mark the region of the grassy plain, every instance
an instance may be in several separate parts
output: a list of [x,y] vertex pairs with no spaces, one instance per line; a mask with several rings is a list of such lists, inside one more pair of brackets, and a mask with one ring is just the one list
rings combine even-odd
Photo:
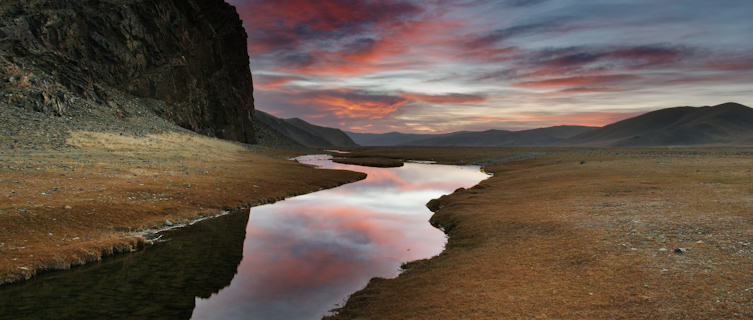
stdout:
[[366,288],[354,294],[332,319],[728,319],[753,319],[753,153],[740,149],[564,149],[424,148],[372,148],[352,150],[357,157],[385,157],[399,159],[431,160],[447,163],[482,163],[494,176],[476,186],[441,198],[430,205],[436,211],[430,222],[446,231],[449,237],[446,250],[434,258],[407,263],[404,273],[394,279],[372,279]]
[[364,178],[365,174],[346,171],[320,170],[285,159],[293,154],[184,133],[155,134],[138,137],[104,133],[71,132],[66,143],[77,148],[61,151],[0,153],[0,269],[0,284],[26,279],[40,272],[64,269],[98,260],[107,255],[136,250],[149,241],[144,236],[157,229],[187,223],[199,218],[218,215],[225,209],[276,201],[285,197],[335,186]]

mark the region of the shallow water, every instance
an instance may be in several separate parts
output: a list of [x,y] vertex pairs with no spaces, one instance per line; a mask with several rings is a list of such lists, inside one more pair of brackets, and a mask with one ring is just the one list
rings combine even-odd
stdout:
[[337,164],[328,160],[328,156],[304,156],[299,161],[323,167],[367,172],[367,179],[358,182],[293,198],[273,204],[251,208],[250,214],[238,212],[163,234],[167,241],[141,252],[72,271],[53,274],[19,285],[0,289],[0,318],[102,318],[255,319],[317,319],[344,301],[348,295],[361,288],[373,277],[395,277],[402,262],[431,257],[441,252],[446,240],[443,233],[429,225],[430,212],[425,206],[426,202],[461,187],[469,187],[488,177],[479,168],[411,163],[399,168],[374,168]]

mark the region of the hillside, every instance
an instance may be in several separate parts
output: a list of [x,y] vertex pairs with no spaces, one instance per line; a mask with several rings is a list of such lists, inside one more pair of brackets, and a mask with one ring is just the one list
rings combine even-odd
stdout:
[[359,144],[366,146],[534,146],[553,145],[563,140],[596,128],[581,126],[555,126],[551,127],[519,131],[494,130],[480,131],[463,131],[444,134],[406,134],[395,132],[380,134],[347,133]]
[[356,144],[363,146],[395,146],[408,144],[414,141],[439,136],[441,134],[409,134],[397,132],[392,132],[380,134],[347,132],[346,133]]
[[694,107],[678,107],[662,109],[611,124],[598,129],[580,134],[562,142],[562,145],[575,146],[678,146],[701,145],[748,145],[753,137],[753,109],[737,103],[725,103],[716,106]]
[[518,131],[494,130],[490,130],[479,132],[460,132],[412,141],[404,145],[425,146],[540,146],[553,145],[563,140],[584,132],[594,129],[593,127],[577,126],[556,126],[552,127]]
[[38,149],[42,145],[55,148],[65,147],[65,140],[70,130],[107,131],[140,135],[186,129],[206,135],[249,143],[254,143],[252,83],[246,46],[246,34],[235,8],[222,0],[111,1],[107,0],[77,1],[30,0],[26,1],[4,1],[0,7],[0,109],[6,121],[4,130],[0,130],[0,145],[8,149]]
[[255,116],[256,120],[266,125],[270,128],[298,143],[305,146],[314,147],[333,147],[358,146],[355,142],[342,131],[338,129],[314,125],[307,122],[299,118],[285,119],[278,118],[262,111],[256,109]]
[[303,151],[308,151],[308,147],[305,146],[286,136],[259,119],[256,115],[254,118],[254,126],[256,143],[260,145],[280,149]]

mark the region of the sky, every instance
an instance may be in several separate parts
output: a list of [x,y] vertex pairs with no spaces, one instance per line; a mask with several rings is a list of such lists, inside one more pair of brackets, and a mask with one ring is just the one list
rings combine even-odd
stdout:
[[730,101],[751,105],[753,97],[753,0],[496,0],[383,0],[367,1],[345,0],[229,0],[238,10],[247,32],[256,108],[283,118],[299,117],[312,123],[357,132],[443,133],[452,131],[497,129],[518,130],[565,124],[599,126],[664,107],[713,105]]

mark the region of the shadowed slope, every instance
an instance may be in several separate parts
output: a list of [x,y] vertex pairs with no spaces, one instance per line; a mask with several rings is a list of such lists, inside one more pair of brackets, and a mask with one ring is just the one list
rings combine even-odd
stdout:
[[632,118],[617,122],[595,130],[581,134],[563,142],[563,145],[596,146],[656,146],[679,145],[747,144],[753,137],[753,109],[737,103],[726,103],[709,107],[679,107],[663,109],[651,112]]
[[267,113],[258,110],[254,113],[257,120],[300,144],[307,146],[358,146],[344,132],[338,129],[314,125],[298,118],[286,119],[277,118]]
[[489,130],[481,132],[460,132],[409,142],[404,145],[425,146],[533,146],[552,145],[563,140],[594,129],[593,127],[577,126],[555,126],[551,127],[519,131],[493,130]]
[[254,119],[254,125],[257,144],[281,149],[298,150],[303,150],[308,148],[278,131],[259,119],[261,117],[255,116]]
[[424,139],[441,136],[440,134],[409,134],[397,132],[392,132],[379,134],[346,132],[350,138],[351,138],[358,144],[362,146],[394,146],[410,144],[411,142]]
[[563,140],[594,129],[594,127],[576,126],[563,126],[550,127],[519,131],[496,130],[476,131],[462,131],[445,134],[407,134],[395,132],[380,134],[347,133],[358,144],[365,146],[529,146],[552,145]]

